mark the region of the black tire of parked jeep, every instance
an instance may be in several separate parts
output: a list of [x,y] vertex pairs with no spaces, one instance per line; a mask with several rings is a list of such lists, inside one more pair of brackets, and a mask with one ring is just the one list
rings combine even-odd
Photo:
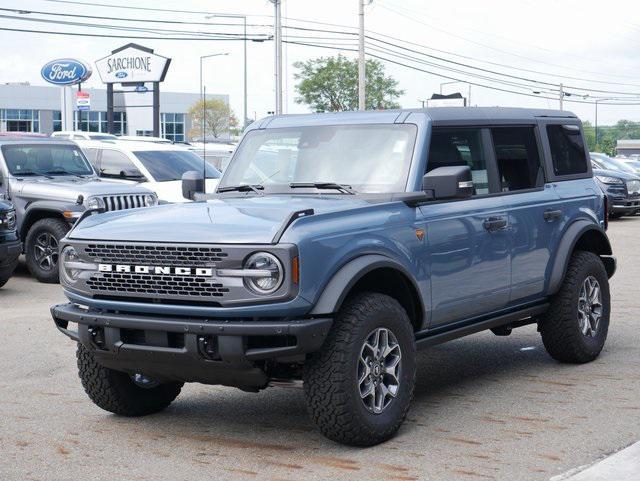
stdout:
[[25,244],[25,255],[27,267],[32,275],[39,281],[45,283],[59,283],[59,278],[58,264],[59,254],[58,250],[60,240],[66,235],[69,230],[69,225],[61,219],[51,218],[45,218],[34,223],[27,233]]
[[10,277],[0,277],[0,288],[2,288],[8,281]]
[[615,212],[617,213],[609,213],[608,217],[610,218],[608,219],[616,220],[621,218],[624,214],[619,212]]
[[[326,437],[340,443],[357,446],[371,446],[387,440],[396,433],[404,420],[412,399],[415,382],[416,365],[415,354],[416,350],[412,325],[406,312],[396,300],[388,296],[376,293],[361,293],[348,300],[337,315],[333,326],[322,348],[307,359],[304,371],[304,391],[310,415]],[[399,358],[399,370],[394,373],[399,381],[396,385],[396,396],[388,398],[388,403],[384,406],[387,395],[382,397],[381,412],[375,413],[373,403],[378,404],[375,395],[363,399],[362,392],[372,388],[374,372],[378,373],[376,388],[384,383],[386,390],[392,384],[384,373],[385,367],[390,370]],[[386,338],[386,346],[395,346],[386,359],[375,360],[368,345],[383,345],[376,340]],[[375,368],[367,368],[361,361],[364,357],[374,360]],[[363,366],[370,374],[363,372]]]
[[[539,328],[545,348],[555,360],[565,363],[584,363],[592,361],[597,358],[604,346],[608,332],[610,313],[610,296],[608,278],[603,262],[596,254],[584,251],[576,251],[571,257],[563,283],[559,291],[552,297],[549,309],[539,320]],[[590,288],[596,284],[600,294],[593,290],[589,293]],[[594,313],[600,317],[598,322],[594,322]],[[600,298],[592,304],[590,299]],[[584,299],[583,293],[586,293],[586,303]],[[588,332],[584,333],[585,328]]]
[[77,353],[77,362],[81,381],[84,389],[88,396],[98,407],[121,416],[136,417],[156,413],[168,407],[180,393],[183,383],[173,382],[158,384],[152,387],[142,387],[136,384],[129,374],[104,367],[99,364],[92,353],[82,344],[78,344]]

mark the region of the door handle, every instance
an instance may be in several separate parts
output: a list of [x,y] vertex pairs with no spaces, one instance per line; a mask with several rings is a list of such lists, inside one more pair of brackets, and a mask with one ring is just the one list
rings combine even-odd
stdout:
[[484,228],[488,231],[491,232],[497,231],[503,229],[507,227],[507,219],[504,217],[490,217],[485,219],[483,223]]
[[543,214],[544,220],[550,222],[557,220],[561,218],[563,213],[562,210],[545,210]]

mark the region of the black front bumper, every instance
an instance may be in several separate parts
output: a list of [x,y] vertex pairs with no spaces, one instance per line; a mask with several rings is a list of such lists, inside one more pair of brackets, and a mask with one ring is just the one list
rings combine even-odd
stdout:
[[15,236],[11,236],[10,238],[6,238],[0,237],[0,278],[10,276],[17,264],[19,256],[22,251],[22,245],[20,241],[15,238]]
[[[262,367],[262,361],[271,360],[289,361],[301,355],[316,351],[321,347],[332,324],[332,318],[321,318],[298,320],[272,320],[264,321],[166,317],[106,312],[83,309],[71,303],[52,306],[51,311],[56,327],[70,338],[81,343],[92,351],[102,365],[118,370],[129,372],[140,372],[155,378],[229,385],[245,388],[263,388],[270,379]],[[71,329],[70,324],[77,324],[77,330]]]
[[628,214],[632,214],[640,210],[640,196],[636,195],[632,196],[627,196],[623,197],[615,195],[608,194],[609,209],[611,213]]

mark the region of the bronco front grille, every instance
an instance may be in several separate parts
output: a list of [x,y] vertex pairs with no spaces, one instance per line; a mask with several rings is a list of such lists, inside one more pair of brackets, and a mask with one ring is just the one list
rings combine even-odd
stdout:
[[121,195],[101,196],[106,211],[113,211],[130,209],[143,207],[145,206],[144,195],[134,194],[129,194],[127,195],[123,194]]
[[215,283],[203,277],[189,276],[155,275],[127,273],[105,273],[93,274],[87,281],[87,285],[92,291],[103,293],[108,292],[123,295],[139,294],[161,296],[200,297],[221,297],[230,290],[219,283]]
[[85,254],[96,262],[116,264],[129,264],[155,266],[172,266],[209,267],[225,258],[229,255],[218,247],[179,246],[157,245],[106,244],[105,244],[87,244],[84,250]]

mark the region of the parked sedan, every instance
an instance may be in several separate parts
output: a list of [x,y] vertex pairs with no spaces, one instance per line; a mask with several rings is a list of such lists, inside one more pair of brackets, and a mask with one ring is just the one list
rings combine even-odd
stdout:
[[634,215],[640,211],[640,176],[623,172],[611,170],[601,170],[594,162],[593,169],[593,174],[603,191],[607,196],[609,212],[609,217],[613,219],[618,218],[624,215]]

